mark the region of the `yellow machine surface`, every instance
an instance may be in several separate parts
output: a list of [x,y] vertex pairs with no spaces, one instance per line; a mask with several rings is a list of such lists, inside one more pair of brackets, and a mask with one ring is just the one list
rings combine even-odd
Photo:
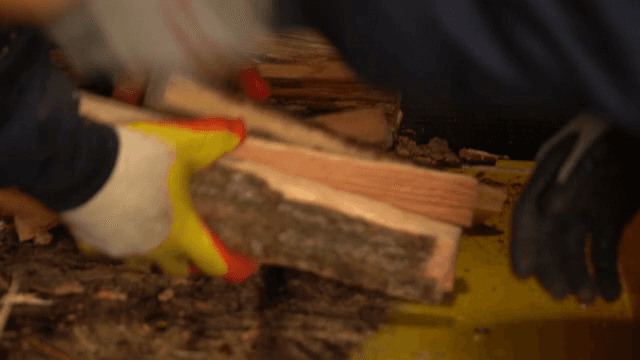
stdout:
[[416,360],[439,359],[629,359],[640,357],[633,357],[632,339],[634,335],[630,296],[626,287],[620,299],[613,303],[606,303],[599,298],[590,306],[582,306],[571,296],[560,302],[555,301],[531,278],[522,282],[511,273],[509,254],[509,223],[514,197],[522,188],[529,176],[532,162],[498,162],[496,168],[465,170],[451,170],[471,174],[483,179],[492,180],[509,186],[509,197],[502,212],[491,217],[477,230],[472,229],[462,236],[457,264],[455,298],[441,306],[407,304],[400,306],[392,316],[390,323],[353,355],[353,359],[407,359]]

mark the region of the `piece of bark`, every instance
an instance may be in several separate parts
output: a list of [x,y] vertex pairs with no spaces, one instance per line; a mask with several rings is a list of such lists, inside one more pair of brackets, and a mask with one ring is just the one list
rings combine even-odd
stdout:
[[415,141],[406,136],[399,136],[395,151],[401,158],[407,158],[418,164],[433,166],[439,166],[456,167],[461,164],[460,158],[451,150],[447,141],[436,137],[431,139],[427,144],[421,145],[417,145]]
[[[309,205],[309,198],[331,194],[327,188],[309,187],[288,176],[280,174],[269,182],[284,187],[298,187],[286,195],[303,201],[292,201],[273,189],[263,180],[249,173],[260,167],[252,164],[247,165],[242,172],[226,167],[230,163],[225,161],[225,166],[217,165],[207,168],[194,178],[192,189],[194,206],[203,219],[229,248],[242,251],[264,263],[290,267],[310,272],[351,285],[383,292],[402,299],[431,303],[438,303],[447,287],[452,287],[452,279],[443,279],[439,272],[446,277],[450,275],[457,251],[457,228],[443,225],[439,230],[420,227],[418,217],[407,223],[416,232],[398,231],[323,206]],[[362,210],[366,216],[367,207],[361,203],[372,203],[363,197],[360,202],[347,199],[343,206],[353,204]],[[327,203],[337,202],[338,196],[327,196]],[[445,263],[430,274],[431,267],[440,262]],[[456,248],[446,256],[441,248]],[[387,221],[392,221],[393,214],[389,214]],[[441,229],[449,229],[450,235]],[[410,220],[399,218],[399,222]]]

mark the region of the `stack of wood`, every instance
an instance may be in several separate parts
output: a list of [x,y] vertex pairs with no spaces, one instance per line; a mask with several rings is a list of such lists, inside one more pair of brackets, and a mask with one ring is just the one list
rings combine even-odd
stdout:
[[362,83],[355,74],[345,63],[335,48],[328,40],[319,33],[309,30],[273,34],[264,39],[261,53],[256,55],[259,71],[272,88],[269,104],[296,116],[310,124],[324,128],[335,135],[354,140],[360,143],[377,145],[385,149],[390,149],[394,142],[402,117],[400,109],[400,93],[378,88]]
[[250,134],[240,147],[194,177],[192,191],[194,206],[204,220],[230,248],[242,251],[264,263],[294,268],[360,287],[383,292],[402,299],[430,303],[440,303],[444,294],[453,290],[456,257],[462,228],[473,225],[474,214],[500,211],[507,193],[482,184],[472,177],[420,167],[403,161],[383,150],[391,147],[401,119],[398,96],[360,83],[326,42],[315,35],[288,35],[274,37],[261,58],[259,69],[273,89],[270,104],[260,104],[239,100],[184,76],[173,74],[160,82],[152,82],[146,93],[145,106],[155,110],[144,109],[86,93],[81,96],[80,113],[93,120],[115,124],[143,120],[171,119],[168,114],[181,114],[199,118],[212,116],[242,118]]

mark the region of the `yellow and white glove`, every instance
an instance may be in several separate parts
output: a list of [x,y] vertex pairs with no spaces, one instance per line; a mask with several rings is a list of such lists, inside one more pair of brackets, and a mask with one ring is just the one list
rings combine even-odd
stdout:
[[241,282],[253,274],[257,268],[256,262],[239,253],[233,253],[202,223],[192,204],[190,192],[190,179],[194,173],[212,163],[221,156],[238,146],[247,134],[241,120],[233,120],[212,118],[192,121],[184,120],[168,122],[139,122],[116,128],[119,139],[119,151],[116,164],[109,179],[94,197],[79,207],[66,211],[61,214],[81,249],[88,252],[100,252],[116,257],[127,257],[132,265],[156,263],[169,274],[186,275],[194,272],[196,268],[209,275],[220,276],[231,282]]

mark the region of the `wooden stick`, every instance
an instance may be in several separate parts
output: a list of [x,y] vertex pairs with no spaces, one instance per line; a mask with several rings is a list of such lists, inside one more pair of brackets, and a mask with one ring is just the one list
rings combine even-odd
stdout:
[[[0,311],[0,339],[2,338],[6,324],[12,308],[13,302],[9,301],[5,303]],[[11,296],[17,294],[19,287],[19,283],[15,276],[12,280],[11,284],[7,292],[3,297],[2,300],[6,300],[11,298]]]

